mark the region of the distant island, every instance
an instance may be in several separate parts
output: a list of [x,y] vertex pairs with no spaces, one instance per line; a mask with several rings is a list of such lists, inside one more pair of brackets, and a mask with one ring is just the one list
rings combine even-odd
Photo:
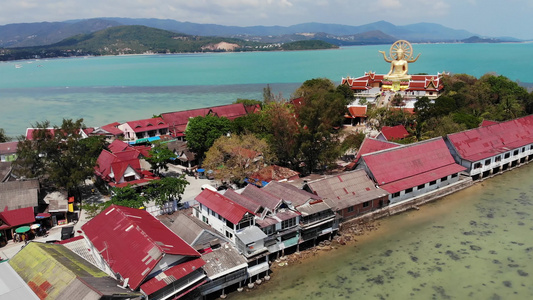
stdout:
[[98,55],[111,55],[157,53],[219,52],[230,51],[276,51],[329,49],[344,46],[390,44],[399,39],[409,40],[413,43],[482,43],[525,42],[512,37],[483,37],[467,31],[455,29],[432,23],[421,23],[399,26],[383,21],[357,26],[335,24],[307,23],[288,26],[251,26],[245,27],[210,24],[201,24],[165,19],[97,18],[98,19],[75,20],[59,22],[24,23],[1,25],[0,30],[0,61],[40,58]]
[[298,41],[287,43],[262,43],[234,38],[193,36],[139,25],[126,25],[113,27],[87,34],[82,34],[67,38],[57,43],[48,45],[28,47],[6,48],[0,49],[0,61],[20,60],[28,59],[82,56],[120,55],[137,54],[161,54],[207,52],[221,52],[232,51],[236,52],[249,51],[279,51],[302,50],[331,49],[338,48],[338,46],[319,40]]

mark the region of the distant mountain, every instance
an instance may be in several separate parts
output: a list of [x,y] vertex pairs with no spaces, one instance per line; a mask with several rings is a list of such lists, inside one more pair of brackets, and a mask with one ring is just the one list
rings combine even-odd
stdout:
[[224,51],[260,51],[293,50],[324,49],[337,48],[337,46],[321,41],[303,41],[281,44],[266,44],[225,37],[205,37],[190,35],[138,25],[122,25],[87,34],[82,34],[70,37],[52,45],[0,49],[0,60],[4,61],[9,60],[94,55],[111,55],[157,53],[217,52]]
[[11,24],[0,26],[0,47],[26,47],[52,44],[72,36],[80,34],[87,34],[111,27],[122,25],[112,20],[94,19],[78,21],[74,23],[64,22],[21,23],[19,24]]
[[[353,45],[387,43],[400,39],[405,39],[411,42],[457,42],[476,35],[467,31],[452,29],[435,23],[421,23],[399,26],[383,21],[357,26],[334,24],[312,23],[306,23],[289,26],[253,26],[245,27],[210,24],[201,24],[165,19],[102,18],[101,19],[79,20],[72,20],[63,22],[14,24],[0,26],[0,47],[16,47],[46,45],[53,44],[73,35],[90,33],[107,28],[122,25],[139,25],[197,36],[211,36],[240,38],[250,41],[273,43],[283,43],[295,41],[317,39],[338,45]],[[497,38],[501,41],[520,41],[514,38]]]

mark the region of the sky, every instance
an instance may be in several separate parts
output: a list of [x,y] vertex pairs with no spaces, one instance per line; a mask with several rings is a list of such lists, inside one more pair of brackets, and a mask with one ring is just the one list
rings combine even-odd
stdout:
[[508,36],[524,39],[533,39],[533,0],[373,0],[369,1],[355,0],[348,1],[344,0],[0,0],[0,25],[15,23],[47,22],[106,17],[150,18],[169,19],[186,22],[241,26],[272,25],[286,26],[309,22],[351,25],[363,25],[379,21],[386,21],[399,26],[423,22],[436,23],[454,29],[462,29],[481,36],[496,37]]

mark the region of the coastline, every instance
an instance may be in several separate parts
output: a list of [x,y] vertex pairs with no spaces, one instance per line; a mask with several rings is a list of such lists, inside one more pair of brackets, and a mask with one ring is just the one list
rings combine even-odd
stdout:
[[[417,252],[412,250],[395,248],[391,245],[384,245],[382,241],[398,240],[403,238],[395,236],[399,231],[410,237],[410,244],[419,246],[426,241],[426,237],[410,233],[410,227],[414,224],[435,230],[446,231],[450,229],[442,223],[442,218],[452,222],[456,222],[458,207],[464,206],[465,200],[475,200],[466,202],[468,207],[476,207],[482,214],[487,213],[486,208],[478,207],[479,203],[485,203],[489,200],[478,195],[493,195],[493,191],[501,189],[498,185],[503,181],[509,180],[509,176],[504,180],[497,180],[498,176],[492,176],[450,195],[441,197],[436,201],[425,204],[418,210],[409,210],[390,217],[364,224],[355,223],[343,228],[341,237],[347,237],[344,243],[339,243],[339,237],[332,240],[331,245],[324,245],[288,255],[272,262],[271,271],[273,277],[252,289],[245,288],[241,293],[233,292],[227,296],[231,299],[277,299],[285,297],[292,300],[296,294],[303,297],[302,288],[309,287],[304,292],[313,294],[318,299],[336,298],[320,289],[316,281],[321,282],[320,286],[324,285],[332,287],[332,281],[339,280],[340,284],[334,286],[341,296],[340,290],[357,290],[359,296],[363,297],[362,291],[367,291],[372,285],[383,290],[385,284],[391,283],[384,278],[381,283],[375,281],[379,276],[366,279],[366,286],[356,286],[352,279],[364,277],[369,276],[372,269],[371,261],[362,260],[361,264],[354,264],[353,256],[357,256],[363,253],[373,253],[372,260],[389,267],[386,272],[392,272],[393,264],[387,265],[383,260],[391,257],[392,261],[400,255],[406,256],[413,265],[408,266],[403,262],[398,262],[399,270],[394,271],[396,275],[408,273],[406,278],[414,282],[400,283],[417,291],[421,290],[426,285],[418,286],[416,282],[420,279],[425,282],[429,279],[423,278],[421,269],[412,271],[414,266],[419,266],[423,269],[432,270],[438,269],[437,276],[447,268],[453,268],[451,263],[443,259],[447,258],[460,263],[468,252],[472,252],[472,256],[482,261],[488,260],[491,265],[499,266],[503,257],[497,256],[498,252],[511,249],[487,248],[480,240],[482,236],[492,233],[495,229],[493,224],[479,224],[486,221],[468,218],[462,220],[466,224],[470,223],[473,228],[464,228],[459,224],[461,234],[457,236],[452,236],[454,241],[470,251],[451,248],[447,240],[441,240],[439,235],[427,240],[430,252]],[[337,273],[335,266],[342,260],[347,269],[355,270],[352,275],[348,275],[344,272]],[[486,284],[476,279],[457,287],[469,289],[477,284],[485,286]],[[428,262],[434,259],[423,256],[427,254],[428,256],[435,255],[434,251],[443,254],[439,258],[435,258],[437,267],[431,267]],[[523,268],[529,272],[532,265],[525,266],[521,264],[510,264],[511,270],[516,267]],[[526,247],[531,245],[521,243],[511,237],[511,244]],[[519,270],[517,276],[527,281],[527,272]],[[452,288],[443,283],[437,282],[443,286],[436,286],[441,290]],[[392,296],[388,294],[383,299],[400,299],[400,295]],[[513,172],[503,172],[498,175],[517,174],[520,170]],[[494,217],[489,213],[486,218],[492,221]],[[506,259],[513,263],[515,258],[507,257]],[[417,294],[418,299],[430,299]],[[348,287],[340,287],[346,280]],[[504,226],[503,231],[508,232],[508,226]],[[367,251],[368,247],[379,252]],[[507,282],[503,276],[504,285],[508,286]],[[488,258],[481,249],[488,252]],[[330,259],[333,265],[328,269]],[[470,269],[471,265],[466,265],[466,270]],[[387,292],[394,287],[388,286]],[[309,272],[317,273],[311,276]],[[528,172],[532,167],[523,171]],[[415,298],[411,291],[411,298]],[[289,293],[293,297],[286,297]],[[478,230],[481,235],[475,234]],[[523,163],[524,167],[530,166]],[[486,231],[488,227],[492,231]],[[304,272],[300,278],[300,272]],[[487,192],[487,185],[490,187]]]

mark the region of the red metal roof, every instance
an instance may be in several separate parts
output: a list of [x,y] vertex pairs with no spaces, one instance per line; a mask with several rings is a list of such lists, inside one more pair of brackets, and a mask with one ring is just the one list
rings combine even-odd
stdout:
[[372,138],[366,137],[363,141],[360,147],[354,160],[354,162],[357,162],[362,155],[378,151],[397,147],[401,146],[400,144],[392,143],[394,142],[383,141]]
[[160,129],[169,128],[168,124],[162,119],[162,118],[158,117],[157,118],[153,118],[133,121],[126,122],[132,129],[133,131],[137,133],[139,132],[143,132],[151,130],[156,130]]
[[387,126],[383,126],[381,131],[385,138],[390,141],[393,140],[399,140],[409,136],[409,134],[403,125],[398,125],[391,127]]
[[130,148],[129,144],[120,140],[116,139],[108,146],[108,148],[112,153],[121,152],[129,148]]
[[447,138],[456,150],[461,158],[472,162],[477,161],[533,143],[533,115],[529,115],[521,118],[496,124],[490,126],[477,128],[448,135]]
[[113,135],[117,136],[123,134],[123,132],[119,129],[116,127],[120,125],[120,123],[116,122],[113,123],[109,124],[99,127],[102,129],[108,132]]
[[[33,134],[37,131],[41,129],[36,128],[27,128],[26,133],[26,139],[29,140],[33,140]],[[45,129],[49,135],[53,136],[55,132],[56,131],[52,128],[48,128],[46,129]]]
[[387,191],[391,193],[398,192],[397,188],[403,189],[420,185],[420,181],[429,182],[435,179],[434,175],[439,178],[465,170],[465,168],[456,164],[443,139],[439,137],[430,140],[377,152],[364,155],[362,157],[377,183],[380,187],[388,186]]
[[204,108],[183,111],[164,113],[161,115],[164,120],[172,130],[173,135],[176,136],[182,135],[190,118],[198,117],[200,116],[204,117],[208,115],[212,115],[220,117],[225,117],[231,120],[247,115],[250,112],[255,112],[259,110],[259,106],[246,106],[242,103],[236,103],[238,104],[233,104]]
[[206,263],[202,258],[198,258],[175,266],[161,273],[163,275],[159,275],[149,280],[145,283],[140,286],[141,290],[147,295],[149,295],[184,277],[205,265]]
[[129,208],[116,205],[112,205],[82,226],[83,232],[96,248],[113,271],[119,273],[124,279],[129,278],[128,284],[132,289],[136,290],[164,255],[178,255],[200,257],[200,254],[167,227],[145,210]]
[[35,222],[34,210],[33,207],[27,207],[23,208],[11,210],[7,210],[7,207],[4,211],[0,212],[0,217],[8,227],[7,228],[31,223]]
[[253,214],[253,212],[238,204],[223,195],[205,188],[195,199],[203,205],[214,211],[232,223],[237,225],[247,212]]

